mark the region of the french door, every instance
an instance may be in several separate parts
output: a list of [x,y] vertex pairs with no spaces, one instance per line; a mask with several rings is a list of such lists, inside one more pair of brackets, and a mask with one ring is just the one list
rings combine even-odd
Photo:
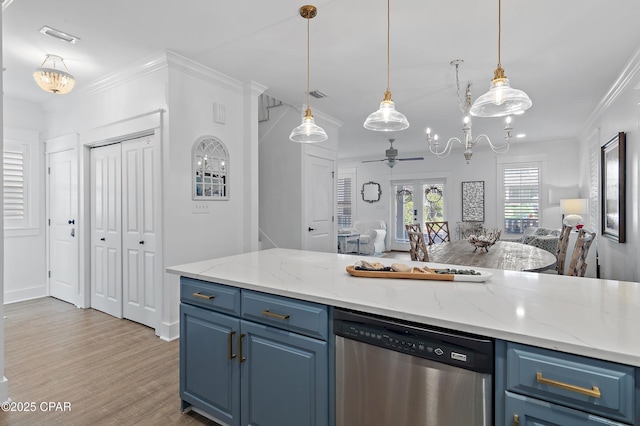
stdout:
[[430,179],[396,182],[392,182],[392,194],[394,198],[390,204],[393,208],[392,215],[393,230],[392,231],[391,246],[393,250],[409,250],[409,242],[405,227],[406,224],[419,223],[424,229],[426,221],[445,221],[446,192],[444,180]]

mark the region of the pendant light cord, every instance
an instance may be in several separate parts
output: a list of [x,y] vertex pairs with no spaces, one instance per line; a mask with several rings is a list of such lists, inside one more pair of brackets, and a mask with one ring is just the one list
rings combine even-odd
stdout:
[[501,0],[498,0],[499,7],[498,18],[498,67],[501,68]]
[[307,109],[310,109],[310,18],[308,18],[307,21]]
[[387,21],[387,92],[391,91],[390,90],[390,0],[388,0]]

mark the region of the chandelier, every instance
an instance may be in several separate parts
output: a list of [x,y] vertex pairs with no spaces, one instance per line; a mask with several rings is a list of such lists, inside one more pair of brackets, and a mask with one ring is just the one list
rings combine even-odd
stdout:
[[[72,90],[75,84],[75,78],[70,74],[62,57],[55,55],[47,54],[45,59],[37,70],[32,74],[39,87],[48,92],[56,94],[67,94]],[[66,72],[56,68],[58,63],[62,64]]]
[[441,151],[437,133],[432,136],[430,127],[426,129],[426,138],[430,152],[440,158],[446,157],[450,154],[454,141],[460,144],[465,148],[464,156],[468,165],[473,154],[473,147],[478,143],[482,141],[487,142],[490,147],[494,152],[502,154],[507,152],[512,135],[511,116],[506,117],[504,131],[505,144],[499,145],[494,145],[486,134],[480,134],[474,139],[471,129],[472,125],[470,112],[471,104],[471,84],[467,83],[464,103],[460,99],[460,88],[458,72],[459,67],[463,60],[455,60],[450,63],[456,67],[456,76],[457,94],[459,102],[459,107],[463,114],[463,138],[453,137],[448,140]]

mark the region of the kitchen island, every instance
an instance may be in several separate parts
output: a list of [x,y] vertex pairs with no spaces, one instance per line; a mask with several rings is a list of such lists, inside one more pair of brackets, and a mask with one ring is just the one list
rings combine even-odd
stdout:
[[[636,283],[512,271],[490,270],[492,278],[484,283],[362,278],[349,276],[344,269],[364,256],[279,249],[265,250],[171,267],[166,271],[192,279],[334,307],[344,308],[494,338],[498,348],[511,344],[520,344],[617,363],[630,367],[631,390],[638,386],[632,380],[640,364],[640,334],[637,330],[640,320],[640,284]],[[632,402],[626,425],[637,418],[637,391],[630,397]],[[500,406],[504,373],[496,371],[496,398]],[[497,350],[497,368],[502,361]],[[391,264],[390,260],[369,258]],[[497,412],[496,419],[502,421],[502,414]],[[445,266],[429,263],[433,267]]]

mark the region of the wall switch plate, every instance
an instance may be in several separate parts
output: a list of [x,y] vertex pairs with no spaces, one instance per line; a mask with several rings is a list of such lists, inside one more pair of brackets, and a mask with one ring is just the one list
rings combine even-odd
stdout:
[[193,213],[196,214],[206,214],[210,213],[210,203],[206,202],[193,202]]

